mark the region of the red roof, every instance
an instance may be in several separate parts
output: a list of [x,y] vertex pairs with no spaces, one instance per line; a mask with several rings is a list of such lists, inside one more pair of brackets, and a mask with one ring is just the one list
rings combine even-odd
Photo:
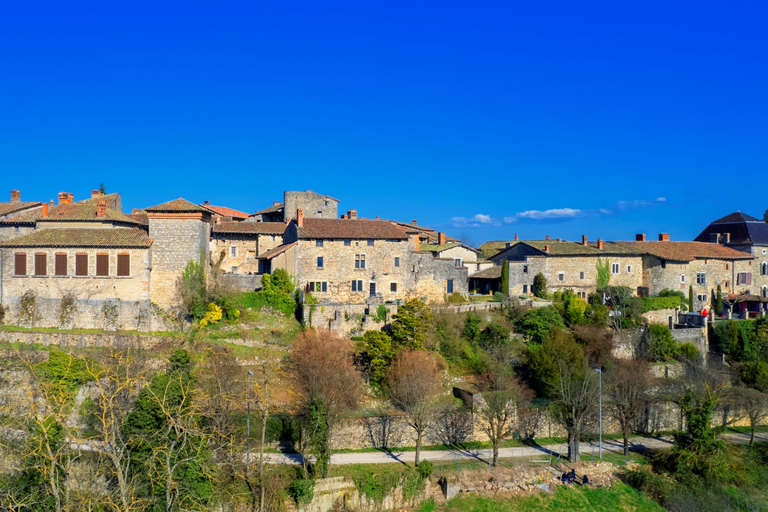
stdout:
[[199,204],[202,208],[206,209],[215,214],[224,217],[230,217],[234,219],[244,219],[249,217],[249,214],[230,208],[222,206],[216,206],[208,204]]
[[298,238],[303,239],[401,239],[408,239],[407,231],[387,221],[360,219],[324,219],[303,219],[303,227],[298,227]]
[[755,258],[752,255],[717,244],[701,242],[648,241],[644,242],[617,242],[617,244],[625,244],[640,250],[641,252],[659,257],[659,258],[672,261],[692,261],[696,259],[750,260]]
[[213,233],[220,233],[265,234],[283,234],[288,224],[277,222],[245,222],[222,222],[213,226]]

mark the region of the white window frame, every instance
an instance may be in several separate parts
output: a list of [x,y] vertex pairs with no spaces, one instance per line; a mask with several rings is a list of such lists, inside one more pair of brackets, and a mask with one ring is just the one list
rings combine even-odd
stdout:
[[704,273],[700,272],[696,274],[696,283],[697,285],[706,286],[706,273]]
[[359,254],[355,254],[355,264],[354,268],[363,270],[366,269],[366,254],[364,253],[357,253]]
[[559,272],[558,275],[558,281],[560,282],[564,281],[564,276],[565,276],[564,272]]
[[620,264],[618,263],[612,263],[611,266],[611,274],[616,275],[620,274]]
[[230,245],[230,257],[232,258],[236,258],[237,256],[237,246],[232,245],[231,247]]
[[681,274],[680,282],[682,283],[686,283],[686,276],[685,274]]
[[627,265],[627,274],[632,274],[632,265]]

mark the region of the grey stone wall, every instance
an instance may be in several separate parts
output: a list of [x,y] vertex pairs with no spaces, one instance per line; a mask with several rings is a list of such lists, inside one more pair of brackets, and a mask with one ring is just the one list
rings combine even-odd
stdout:
[[22,236],[32,233],[36,229],[32,226],[16,226],[9,224],[7,225],[0,225],[0,242],[8,240]]
[[309,191],[284,191],[284,219],[295,219],[299,208],[304,209],[304,218],[329,218],[334,219],[338,217],[338,201],[328,196]]
[[[83,333],[16,331],[0,331],[0,343],[21,343],[29,345],[56,346],[63,348],[89,348],[96,347],[120,349],[138,349],[147,350],[165,346],[171,346],[177,342],[171,337],[136,334],[110,333]],[[9,392],[8,388],[3,388],[3,396]]]
[[226,287],[236,291],[252,292],[261,288],[262,275],[247,275],[225,274],[217,277]]

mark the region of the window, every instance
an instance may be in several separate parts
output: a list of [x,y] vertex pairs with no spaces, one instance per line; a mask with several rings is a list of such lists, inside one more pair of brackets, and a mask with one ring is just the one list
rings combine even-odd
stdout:
[[663,260],[661,262],[661,268],[664,269],[666,268],[666,262],[667,261]]
[[579,275],[579,279],[581,279],[581,280],[585,279],[585,272],[581,271]]
[[767,251],[768,250],[764,248],[763,250],[762,248],[762,254],[765,255],[766,255]]
[[366,267],[365,254],[356,254],[355,257],[355,268],[358,269],[365,269]]
[[230,257],[234,258],[237,257],[237,247],[235,246],[231,246],[230,249]]
[[684,274],[682,274],[680,280],[681,283],[685,283],[686,281],[686,275]]
[[370,246],[374,246],[374,240],[372,239],[368,239],[367,241],[367,245]]
[[706,285],[706,274],[704,273],[697,273],[696,276],[696,284],[699,285]]
[[88,276],[89,270],[88,255],[80,253],[75,255],[75,276]]
[[397,283],[391,283],[390,286],[390,291],[393,292],[397,292]]
[[352,283],[352,291],[355,292],[362,292],[363,290],[363,281],[361,280],[353,280]]
[[323,247],[324,245],[324,241],[320,239],[319,239],[317,240],[316,241],[316,247]]
[[117,275],[124,277],[130,276],[130,254],[118,254],[117,259]]
[[96,254],[96,276],[109,276],[109,258],[108,254]]
[[764,298],[768,298],[768,287],[764,286],[762,288],[762,297]]
[[322,269],[323,267],[323,257],[317,257],[317,268]]
[[394,260],[394,265],[395,267],[399,267],[400,265],[400,259],[399,257],[395,257]]
[[34,275],[39,276],[43,276],[47,275],[47,255],[44,253],[36,253],[34,257]]
[[752,274],[748,272],[739,272],[737,275],[737,285],[751,285],[752,283]]
[[329,203],[326,199],[324,202],[324,206],[328,206]]
[[615,263],[611,264],[611,273],[614,274],[619,274],[620,272],[620,266],[618,263]]
[[327,292],[327,282],[310,282],[309,284],[310,292]]
[[461,258],[455,258],[454,263],[455,263],[455,267],[462,267],[462,262]]
[[761,275],[768,275],[768,264],[767,262],[763,262],[761,266]]
[[67,259],[67,255],[63,253],[56,253],[55,256],[55,276],[67,276],[67,270],[68,264]]
[[697,301],[700,303],[706,303],[707,301],[707,295],[705,294],[697,294]]
[[564,274],[565,273],[561,272],[559,273],[558,274],[558,280],[560,281],[564,281]]
[[448,294],[454,293],[453,292],[453,279],[448,279],[446,283],[446,289]]
[[581,291],[580,293],[579,291],[579,297],[586,300],[587,296],[586,292],[585,291]]
[[523,285],[523,289],[522,293],[525,294],[529,293],[528,292],[528,285]]
[[351,239],[344,239],[344,246],[351,246]]
[[15,264],[14,275],[23,276],[27,274],[27,257],[26,253],[15,253]]
[[236,272],[237,274],[238,267],[236,266],[231,266],[231,273],[235,274]]
[[528,273],[528,265],[524,265],[523,268],[523,273]]
[[627,273],[630,274],[632,273],[632,267],[633,266],[629,265],[627,267]]

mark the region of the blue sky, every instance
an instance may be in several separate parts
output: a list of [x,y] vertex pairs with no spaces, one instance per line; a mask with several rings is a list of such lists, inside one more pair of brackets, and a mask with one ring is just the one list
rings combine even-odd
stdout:
[[21,188],[23,200],[47,200],[66,190],[82,198],[103,181],[110,192],[121,192],[125,209],[148,206],[181,196],[252,212],[282,198],[282,190],[312,189],[341,199],[340,209],[356,208],[360,215],[418,222],[474,240],[541,237],[629,239],[636,233],[670,232],[673,240],[691,239],[713,219],[739,209],[759,217],[767,207],[768,142],[768,5],[764,2],[317,2],[74,2],[5,2],[0,17],[0,170],[5,191]]

